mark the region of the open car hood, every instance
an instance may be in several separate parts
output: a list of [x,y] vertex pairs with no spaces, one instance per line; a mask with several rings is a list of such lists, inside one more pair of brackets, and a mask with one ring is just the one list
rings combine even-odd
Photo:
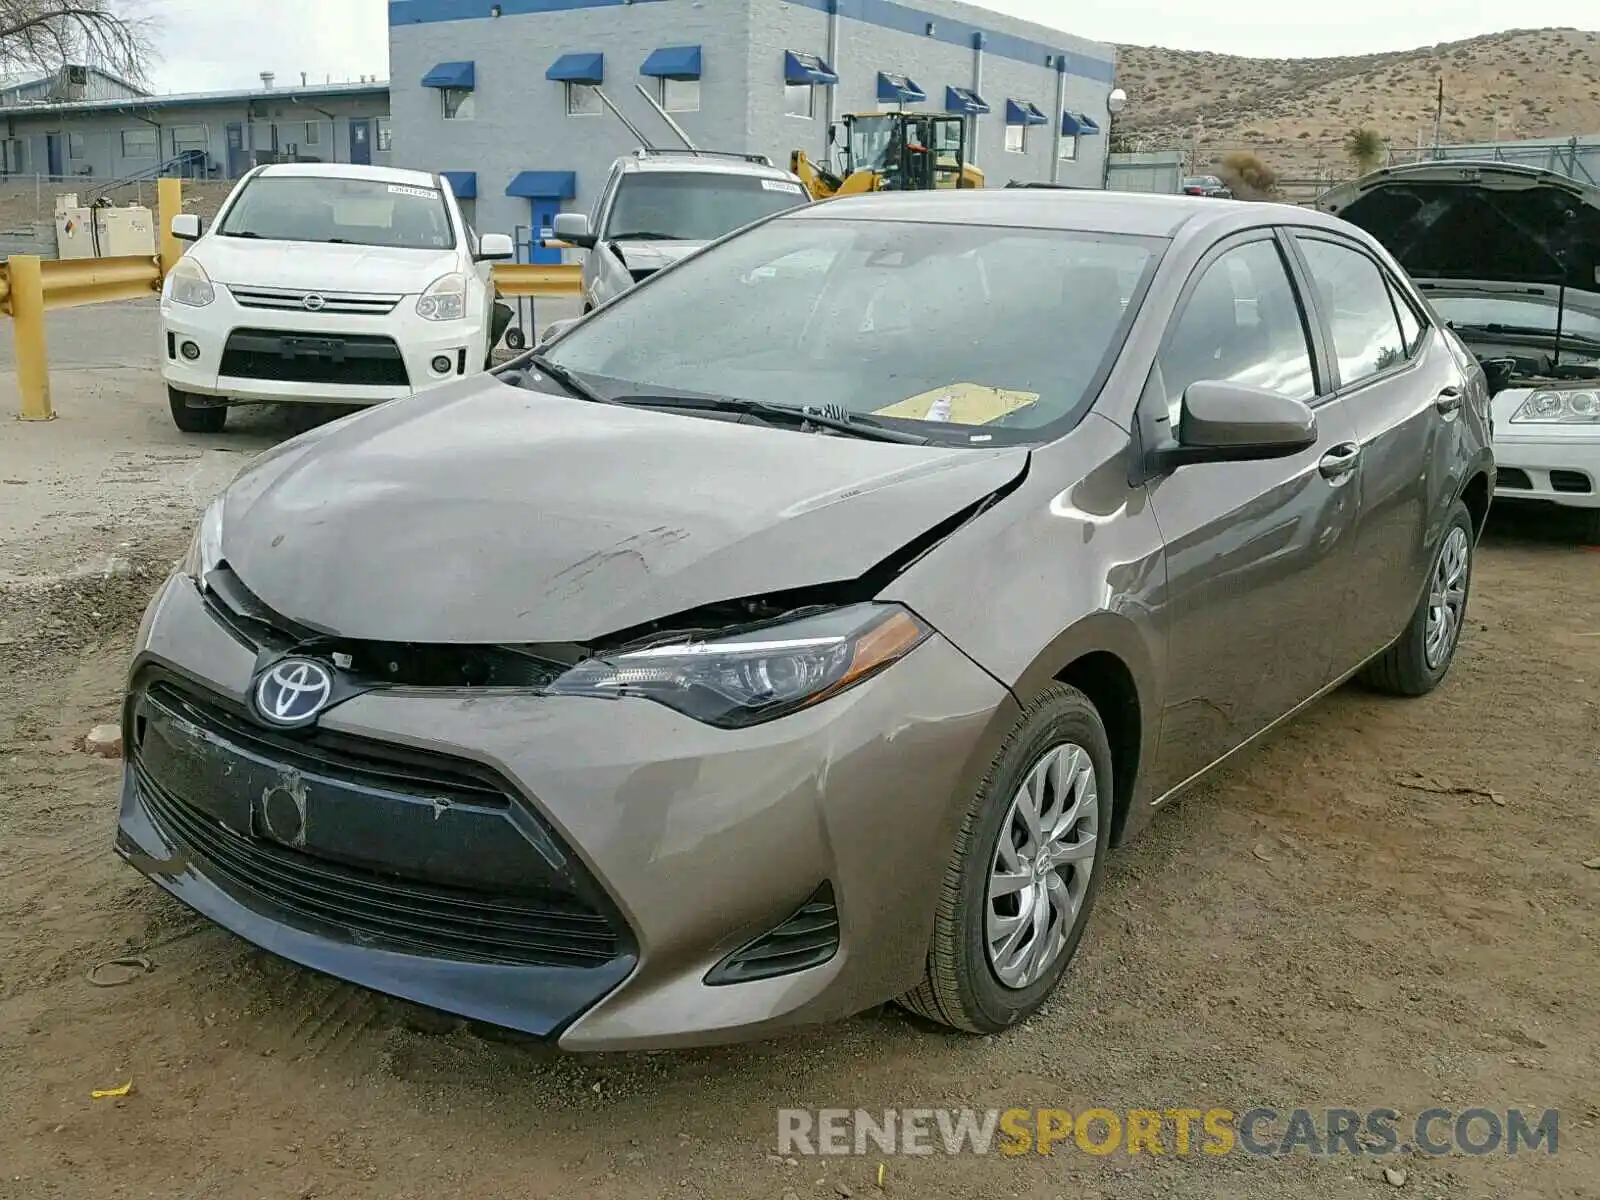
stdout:
[[1360,226],[1384,245],[1413,279],[1422,282],[1471,281],[1558,285],[1600,294],[1600,188],[1546,170],[1490,161],[1436,160],[1387,168],[1331,189],[1316,200],[1317,209]]

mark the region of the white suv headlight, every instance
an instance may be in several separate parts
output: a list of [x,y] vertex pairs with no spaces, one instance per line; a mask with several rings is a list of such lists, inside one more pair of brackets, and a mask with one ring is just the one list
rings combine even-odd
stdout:
[[432,321],[447,321],[463,319],[466,314],[466,277],[459,273],[450,273],[434,281],[420,296],[416,306],[417,315]]
[[1509,419],[1513,423],[1600,425],[1600,388],[1565,390],[1540,390],[1528,397]]
[[169,296],[173,302],[192,307],[206,307],[215,301],[215,289],[207,273],[197,260],[188,256],[181,258],[168,276]]

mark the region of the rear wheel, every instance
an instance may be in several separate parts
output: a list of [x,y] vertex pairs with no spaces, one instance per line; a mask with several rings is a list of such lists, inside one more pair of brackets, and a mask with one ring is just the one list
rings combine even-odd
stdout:
[[169,406],[174,424],[181,431],[188,433],[221,433],[227,421],[228,409],[224,404],[200,404],[189,394],[168,386]]
[[1427,589],[1401,637],[1363,670],[1362,681],[1376,690],[1403,696],[1419,696],[1432,691],[1443,681],[1454,659],[1466,618],[1475,548],[1474,526],[1465,503],[1456,502],[1430,572]]
[[1579,537],[1586,545],[1600,546],[1600,509],[1582,510],[1579,528]]
[[908,1010],[942,1024],[973,1033],[994,1033],[1012,1026],[1034,1013],[1055,989],[1079,943],[1097,891],[1110,831],[1112,810],[1111,754],[1105,729],[1092,703],[1077,689],[1058,684],[1035,701],[1011,731],[970,805],[944,876],[923,983],[899,1001]]

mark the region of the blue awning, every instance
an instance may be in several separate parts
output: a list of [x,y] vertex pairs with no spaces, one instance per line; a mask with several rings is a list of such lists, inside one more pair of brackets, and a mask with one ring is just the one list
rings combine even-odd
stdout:
[[1094,120],[1085,114],[1075,114],[1079,123],[1083,133],[1092,135],[1100,133],[1100,128]]
[[640,74],[645,76],[681,80],[699,80],[702,74],[702,54],[700,45],[659,48],[653,51],[640,67]]
[[926,102],[927,95],[906,75],[879,72],[878,77],[877,96],[879,101],[885,103],[916,104]]
[[477,197],[477,176],[475,171],[443,171],[439,174],[449,182],[454,195],[459,199],[473,199]]
[[1064,112],[1062,122],[1062,133],[1067,136],[1075,136],[1087,132],[1082,123],[1082,118],[1070,112]]
[[788,85],[808,85],[835,86],[839,80],[838,74],[818,56],[790,51],[785,51],[785,80]]
[[976,92],[969,89],[947,86],[946,105],[947,112],[965,115],[980,115],[990,113],[990,107]]
[[1048,118],[1037,106],[1028,101],[1007,100],[1006,109],[1006,124],[1011,125],[1035,126],[1048,124]]
[[604,82],[604,53],[569,53],[561,56],[546,72],[546,79],[561,82],[598,85]]
[[571,171],[523,171],[516,175],[506,189],[506,195],[532,199],[570,199],[576,196],[576,173]]
[[475,63],[471,61],[438,63],[423,77],[421,86],[430,88],[472,90],[475,88]]

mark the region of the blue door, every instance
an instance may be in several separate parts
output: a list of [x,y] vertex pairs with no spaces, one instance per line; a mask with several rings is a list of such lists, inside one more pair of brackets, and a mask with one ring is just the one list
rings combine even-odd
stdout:
[[357,165],[372,165],[372,120],[368,118],[353,118],[350,122],[350,163]]
[[557,198],[534,197],[531,201],[532,217],[530,263],[555,266],[563,261],[560,249],[546,248],[540,245],[542,239],[553,237],[553,225],[556,214],[561,211],[561,200]]
[[248,153],[246,149],[244,127],[242,123],[231,123],[226,128],[228,167],[228,178],[236,180],[240,178],[249,170]]
[[65,177],[65,172],[63,156],[63,135],[59,133],[50,133],[46,135],[47,147],[48,172],[51,177],[60,178]]

